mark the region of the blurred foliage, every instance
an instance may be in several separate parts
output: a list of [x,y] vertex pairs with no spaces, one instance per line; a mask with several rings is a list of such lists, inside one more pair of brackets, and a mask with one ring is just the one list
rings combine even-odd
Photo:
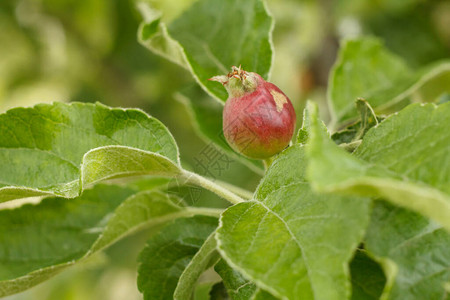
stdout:
[[[107,0],[1,0],[0,6],[0,112],[15,106],[29,106],[39,102],[66,101],[102,102],[108,105],[127,107],[140,107],[159,119],[168,126],[180,146],[181,157],[184,165],[194,168],[199,154],[208,145],[196,135],[184,105],[176,100],[175,94],[194,82],[188,72],[148,51],[137,42],[136,35],[141,18],[134,0],[111,1]],[[320,105],[323,113],[327,112],[325,94],[329,70],[335,59],[340,39],[365,34],[378,36],[390,50],[404,58],[410,66],[416,68],[437,60],[450,57],[450,2],[441,0],[369,0],[344,0],[340,1],[322,0],[266,0],[276,22],[273,38],[275,46],[275,61],[272,69],[271,80],[290,96],[299,115],[307,98],[315,99]],[[65,273],[52,281],[9,299],[116,299],[108,292],[114,285],[123,290],[114,293],[130,299],[140,299],[135,284],[135,249],[141,249],[149,232],[143,232],[114,246],[106,252],[112,263],[107,267],[98,261],[87,267],[88,271],[78,268]],[[234,161],[226,171],[214,175],[219,179],[253,190],[261,177]],[[169,21],[181,13],[194,0],[146,0],[149,4],[163,12],[163,21]],[[184,196],[188,202],[222,207],[226,204],[208,191],[191,191],[185,188],[173,188],[173,192]],[[443,102],[449,96],[442,95]],[[330,117],[323,114],[325,121]]]

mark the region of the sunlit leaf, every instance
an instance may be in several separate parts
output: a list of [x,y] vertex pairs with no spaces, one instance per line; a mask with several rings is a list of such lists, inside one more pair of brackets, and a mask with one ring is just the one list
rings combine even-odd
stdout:
[[381,123],[367,132],[361,144],[352,155],[337,146],[324,134],[319,126],[316,107],[311,105],[313,113],[308,154],[310,158],[309,173],[313,186],[319,191],[349,195],[373,196],[380,197],[429,217],[450,230],[450,168],[450,137],[447,124],[450,117],[450,102],[438,106],[431,104],[422,105],[416,104],[409,106],[397,114],[388,118]]
[[85,186],[108,178],[146,174],[176,176],[180,171],[177,145],[166,127],[157,120],[136,109],[112,109],[100,104],[65,103],[55,103],[50,105],[43,104],[30,108],[17,108],[0,115],[0,194],[0,202],[23,197],[46,195],[53,195],[72,198],[78,196]]
[[321,195],[314,193],[305,179],[306,160],[303,145],[296,144],[280,154],[270,167],[257,190],[254,200],[241,203],[229,208],[222,214],[220,227],[217,232],[218,246],[223,258],[235,269],[262,288],[275,296],[290,299],[346,299],[350,293],[350,284],[348,264],[362,236],[368,222],[370,203],[369,199]]

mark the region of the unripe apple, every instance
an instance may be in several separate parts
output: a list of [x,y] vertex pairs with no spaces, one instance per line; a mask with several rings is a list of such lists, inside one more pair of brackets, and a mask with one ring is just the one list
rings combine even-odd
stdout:
[[245,71],[240,68],[232,67],[232,71],[228,75],[215,76],[209,80],[221,82],[226,89],[229,95],[223,111],[223,133],[229,145],[236,151],[250,158],[257,159],[266,159],[280,152],[289,145],[294,132],[296,120],[296,115],[294,109],[290,100],[278,87],[271,83],[265,81],[259,74]]

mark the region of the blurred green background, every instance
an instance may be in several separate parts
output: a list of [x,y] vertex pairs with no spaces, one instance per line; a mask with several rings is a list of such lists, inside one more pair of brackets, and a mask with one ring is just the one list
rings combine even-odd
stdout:
[[[195,83],[188,72],[147,50],[137,42],[136,35],[141,18],[134,0],[1,0],[0,8],[0,112],[16,106],[30,106],[41,102],[66,101],[101,102],[110,106],[139,107],[162,121],[174,135],[179,145],[183,164],[188,167],[195,165],[195,159],[208,144],[196,135],[184,105],[176,100],[175,93]],[[267,4],[276,21],[274,33],[275,55],[271,81],[280,87],[292,100],[299,116],[306,99],[313,99],[320,103],[327,120],[325,99],[328,73],[335,59],[340,39],[362,35],[373,35],[382,38],[390,50],[405,58],[412,67],[417,68],[433,61],[450,57],[450,1],[386,0],[297,1],[289,0],[268,0]],[[63,273],[55,278],[30,290],[5,299],[112,299],[142,299],[136,287],[136,257],[152,230],[128,237],[88,262]],[[253,191],[261,177],[235,161],[225,170],[214,176]],[[169,22],[180,14],[193,0],[154,0],[147,3],[163,12],[164,21]],[[196,205],[223,207],[227,204],[206,190],[194,195],[188,187],[171,189]]]

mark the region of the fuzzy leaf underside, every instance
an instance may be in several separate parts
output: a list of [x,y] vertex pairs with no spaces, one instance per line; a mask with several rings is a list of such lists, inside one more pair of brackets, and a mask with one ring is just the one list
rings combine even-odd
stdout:
[[26,197],[52,195],[70,198],[77,197],[85,187],[102,180],[110,178],[148,174],[168,176],[176,176],[180,171],[177,145],[167,128],[157,120],[136,109],[112,109],[100,104],[74,103],[55,103],[37,105],[31,108],[14,108],[0,115],[0,184],[0,202]]
[[219,260],[219,256],[216,250],[217,244],[215,238],[215,232],[213,232],[205,241],[198,251],[186,267],[182,273],[179,279],[175,290],[173,295],[175,300],[179,300],[188,299],[193,295],[195,289],[196,283],[201,274],[207,269],[209,265],[213,264]]

